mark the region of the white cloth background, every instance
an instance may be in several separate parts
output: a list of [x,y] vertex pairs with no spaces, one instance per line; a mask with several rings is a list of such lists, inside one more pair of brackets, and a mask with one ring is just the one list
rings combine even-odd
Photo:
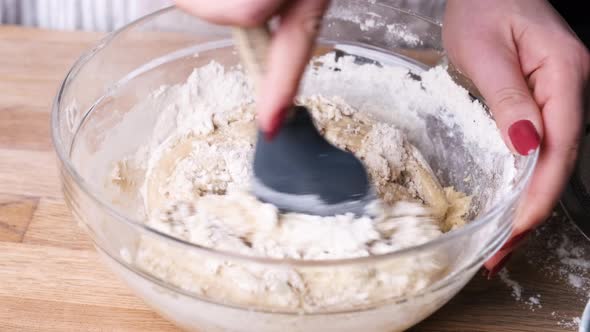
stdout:
[[49,29],[72,30],[112,31],[144,15],[172,4],[173,0],[0,0],[0,24],[15,24],[45,28]]
[[[112,31],[144,15],[172,4],[174,0],[0,0],[0,24],[17,24],[52,29],[71,30]],[[444,0],[380,0],[394,5],[411,10],[439,21],[441,20],[445,2]],[[214,1],[226,1],[224,0],[210,0]]]

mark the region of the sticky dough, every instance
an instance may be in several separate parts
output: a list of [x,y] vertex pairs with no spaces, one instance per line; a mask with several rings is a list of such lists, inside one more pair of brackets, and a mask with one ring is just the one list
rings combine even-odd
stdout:
[[[127,178],[139,179],[136,173],[145,171],[141,192],[149,227],[204,247],[240,255],[277,259],[310,260],[330,260],[381,255],[425,243],[462,224],[469,207],[469,197],[450,188],[443,188],[420,153],[395,126],[377,122],[361,111],[353,108],[340,98],[315,96],[297,100],[310,109],[317,127],[332,143],[357,155],[364,163],[380,199],[371,206],[373,218],[348,215],[324,217],[292,213],[280,213],[274,206],[259,201],[249,193],[250,168],[255,142],[255,120],[251,100],[241,98],[250,92],[241,72],[223,72],[212,64],[196,71],[185,85],[161,92],[158,97],[173,100],[176,115],[163,114],[161,120],[191,125],[171,132],[161,140],[147,145],[141,160],[137,154],[115,164],[110,186],[118,187],[128,185]],[[140,268],[174,285],[217,301],[276,310],[311,312],[323,308],[348,309],[419,291],[446,273],[448,258],[441,252],[426,252],[384,261],[375,265],[347,265],[322,269],[312,269],[294,266],[254,265],[245,261],[184,249],[146,236],[140,242],[134,262]],[[220,104],[214,100],[225,94],[234,94],[235,103]],[[194,94],[194,100],[181,98],[184,94]],[[161,128],[170,127],[161,122]]]
[[[353,152],[364,161],[379,196],[388,205],[400,200],[419,202],[428,207],[431,215],[443,224],[450,205],[444,189],[419,151],[407,141],[401,132],[391,125],[376,124],[341,101],[315,97],[301,101],[311,109],[320,130],[328,140],[339,147]],[[194,135],[172,136],[159,148],[159,152],[149,163],[146,180],[144,197],[147,211],[160,211],[168,202],[176,200],[190,200],[210,194],[221,195],[226,194],[228,187],[238,187],[237,190],[247,191],[248,181],[232,178],[231,168],[238,168],[248,175],[252,150],[255,142],[255,124],[254,120],[238,121],[230,122],[207,135]],[[242,152],[243,160],[236,161],[227,156]],[[246,114],[253,111],[248,107],[237,112]],[[461,220],[452,221],[461,224]]]

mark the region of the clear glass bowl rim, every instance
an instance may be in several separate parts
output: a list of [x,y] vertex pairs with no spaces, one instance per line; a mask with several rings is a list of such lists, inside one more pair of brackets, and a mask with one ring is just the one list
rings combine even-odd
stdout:
[[[486,212],[476,218],[461,228],[444,234],[436,239],[420,245],[410,247],[390,253],[378,255],[354,258],[323,260],[305,260],[268,258],[249,256],[231,252],[217,250],[205,247],[180,239],[146,226],[143,221],[130,218],[119,212],[105,200],[92,191],[90,184],[79,174],[69,157],[69,151],[62,141],[60,133],[60,109],[63,97],[71,81],[75,79],[77,72],[95,55],[108,46],[119,35],[153,18],[178,9],[172,6],[160,10],[140,18],[107,35],[92,48],[81,55],[68,72],[61,84],[52,106],[51,123],[51,131],[54,147],[61,163],[70,177],[74,180],[83,193],[116,219],[124,222],[141,232],[153,235],[165,241],[203,253],[235,260],[246,261],[266,265],[288,265],[298,267],[322,267],[355,264],[364,264],[404,256],[423,251],[432,250],[438,246],[474,232],[503,212],[505,207],[518,198],[523,191],[533,173],[539,154],[538,149],[526,158],[526,162],[522,174],[509,192]],[[390,10],[394,10],[431,24],[440,26],[440,24],[416,14],[393,6],[375,2],[374,5],[386,7]]]

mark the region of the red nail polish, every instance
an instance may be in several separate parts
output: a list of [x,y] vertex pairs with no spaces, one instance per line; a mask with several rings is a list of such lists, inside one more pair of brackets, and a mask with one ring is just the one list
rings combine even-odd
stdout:
[[508,134],[513,145],[517,152],[522,155],[528,155],[538,148],[540,144],[540,137],[531,121],[527,120],[520,120],[511,125],[508,130]]
[[509,253],[496,264],[487,274],[487,280],[491,279],[497,275],[504,267],[512,256],[512,253]]
[[266,141],[271,141],[275,138],[278,133],[280,127],[276,126],[275,126],[270,130],[265,132],[264,135]]
[[276,137],[280,130],[284,119],[285,111],[281,111],[280,113],[276,115],[274,119],[272,121],[269,130],[265,132],[265,138],[268,142],[272,140]]
[[512,249],[514,248],[524,241],[530,233],[530,230],[528,230],[516,235],[511,239],[504,244],[501,250]]

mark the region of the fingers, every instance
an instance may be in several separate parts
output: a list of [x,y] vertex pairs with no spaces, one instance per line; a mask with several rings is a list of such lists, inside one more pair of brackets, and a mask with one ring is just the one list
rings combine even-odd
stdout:
[[[460,67],[472,80],[485,98],[504,140],[509,148],[515,153],[523,155],[528,155],[540,146],[543,129],[543,121],[539,107],[528,87],[521,69],[520,64],[516,50],[492,37],[492,40],[483,40],[467,43],[467,47],[462,47],[459,51],[458,58]],[[492,277],[499,272],[510,259],[512,250],[526,238],[525,225],[532,223],[527,220],[519,230],[513,230],[511,238],[517,239],[501,250],[485,263],[488,277]],[[533,212],[539,206],[532,202]],[[531,202],[527,202],[522,206],[527,206]]]
[[190,13],[219,24],[228,24],[244,26],[255,26],[264,22],[280,10],[280,25],[274,34],[267,61],[266,73],[257,92],[258,121],[261,130],[267,133],[267,137],[272,137],[278,130],[281,124],[284,113],[291,104],[297,92],[299,82],[311,55],[312,50],[321,22],[321,18],[328,6],[330,0],[300,0],[296,1],[278,0],[243,0],[221,1],[195,0],[176,0],[177,5]]
[[537,83],[535,89],[535,97],[543,106],[542,118],[545,125],[545,134],[538,163],[525,197],[519,207],[511,238],[496,255],[485,264],[491,275],[501,269],[508,259],[511,253],[526,240],[528,234],[550,215],[564,188],[575,163],[582,132],[584,112],[584,90],[590,64],[586,50],[584,54],[578,60],[564,61],[563,57],[549,60],[531,76],[531,81]]
[[[460,1],[448,1],[445,22],[444,39],[452,61],[472,79],[486,100],[507,145],[516,153],[526,155],[540,145],[540,157],[529,186],[520,204],[510,239],[498,253],[484,264],[491,274],[498,273],[510,257],[510,253],[525,241],[528,234],[550,214],[561,193],[574,165],[580,136],[583,113],[582,98],[589,68],[588,52],[565,27],[561,19],[543,2],[511,2],[493,3],[481,1],[473,3],[470,8]],[[473,21],[474,12],[486,13],[477,21]],[[465,22],[472,22],[470,30],[464,30]],[[520,6],[519,15],[509,15]],[[499,8],[502,4],[511,6]]]
[[282,122],[282,116],[287,107],[291,104],[297,92],[299,81],[309,60],[320,25],[322,16],[327,8],[330,0],[302,0],[290,2],[281,14],[281,21],[279,27],[274,34],[272,44],[269,51],[266,74],[257,95],[258,111],[258,120],[260,128],[271,136],[276,133]]
[[543,86],[539,87],[541,99],[545,93],[550,94],[543,106],[543,119],[546,130],[539,160],[513,233],[517,234],[535,227],[549,215],[560,196],[572,170],[575,165],[582,132],[584,112],[583,106],[584,88],[586,77],[580,75],[582,67],[580,63],[573,68],[564,62],[553,62],[549,61],[548,65],[539,70],[538,75],[535,79]]
[[512,47],[501,42],[481,40],[469,45],[468,54],[462,56],[463,59],[470,59],[461,63],[463,69],[477,86],[487,103],[505,142],[512,151],[521,155],[528,155],[539,147],[544,129],[539,107],[534,99],[522,72],[518,56]]
[[176,5],[190,13],[204,19],[218,24],[235,25],[248,27],[255,26],[269,19],[287,0],[222,0],[218,1],[204,0],[175,0]]
[[[496,9],[508,1],[498,4],[485,1],[471,1],[468,6],[461,0],[447,2],[443,35],[443,40],[455,65],[473,81],[485,99],[508,147],[515,153],[526,155],[538,148],[543,134],[543,126],[539,108],[533,98],[522,71],[518,52],[509,23],[505,16],[507,9]],[[486,13],[481,20],[474,20],[473,12]],[[473,24],[472,28],[465,29],[465,22]]]

